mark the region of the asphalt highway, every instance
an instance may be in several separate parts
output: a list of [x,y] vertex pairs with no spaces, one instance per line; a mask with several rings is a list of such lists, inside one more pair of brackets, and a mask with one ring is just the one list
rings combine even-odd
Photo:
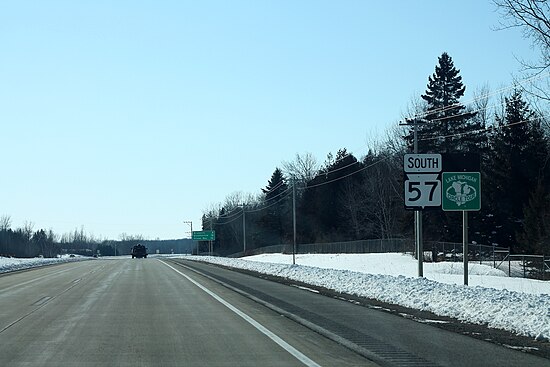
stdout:
[[0,276],[0,366],[222,366],[376,366],[374,362],[271,309],[189,269],[158,259],[125,259],[86,261],[52,266]]

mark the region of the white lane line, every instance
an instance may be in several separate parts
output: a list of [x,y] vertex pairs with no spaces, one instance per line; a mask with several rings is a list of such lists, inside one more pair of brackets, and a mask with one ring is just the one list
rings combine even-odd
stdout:
[[311,367],[320,367],[320,365],[313,361],[265,327],[243,312],[219,296],[202,285],[183,273],[161,260],[158,260],[162,263],[184,277],[192,283],[211,296],[253,326],[280,346],[300,361],[305,365]]

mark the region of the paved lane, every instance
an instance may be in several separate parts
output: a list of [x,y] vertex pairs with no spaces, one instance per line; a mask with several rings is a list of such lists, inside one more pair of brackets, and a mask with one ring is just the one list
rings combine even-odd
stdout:
[[[216,283],[183,269],[177,272],[156,259],[113,259],[66,264],[8,275],[0,276],[0,366],[303,366],[309,363],[330,366],[366,366],[374,365],[359,355]],[[216,299],[213,294],[258,322],[269,331],[280,337],[303,358],[299,359],[285,348]]]
[[322,333],[345,339],[355,350],[384,365],[403,366],[450,366],[454,367],[471,366],[550,366],[550,360],[531,355],[467,336],[455,333],[378,310],[356,305],[351,302],[336,299],[305,290],[207,264],[180,259],[171,261],[178,267],[194,269],[235,289],[244,292],[284,314],[306,324]]

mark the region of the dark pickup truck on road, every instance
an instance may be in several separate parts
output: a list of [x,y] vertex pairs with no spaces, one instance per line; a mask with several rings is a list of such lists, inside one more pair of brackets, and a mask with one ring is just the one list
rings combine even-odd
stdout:
[[147,258],[147,249],[144,245],[138,244],[134,246],[133,245],[131,253],[132,257],[133,258]]

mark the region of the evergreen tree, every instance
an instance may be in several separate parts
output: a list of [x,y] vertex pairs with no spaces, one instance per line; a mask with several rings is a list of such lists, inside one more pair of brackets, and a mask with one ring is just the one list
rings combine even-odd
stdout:
[[[419,153],[437,153],[475,151],[479,151],[483,145],[483,134],[472,133],[483,128],[481,120],[472,120],[476,112],[469,112],[459,101],[465,92],[465,87],[462,82],[462,78],[459,74],[460,70],[456,69],[452,59],[447,53],[443,53],[438,59],[439,63],[435,68],[434,74],[428,78],[427,91],[420,97],[428,104],[423,118],[418,120],[418,145]],[[411,150],[413,143],[413,128],[410,128],[409,133],[405,138]]]
[[290,217],[288,199],[285,195],[288,191],[288,186],[281,169],[276,168],[266,186],[262,191],[265,195],[264,202],[265,209],[261,211],[261,215],[259,221],[259,225],[265,232],[262,239],[262,244],[269,245],[276,245],[285,242],[286,233],[285,228],[288,228],[287,223]]
[[539,181],[524,210],[524,227],[523,231],[518,237],[518,241],[522,243],[522,247],[527,253],[544,254],[550,253],[550,197],[547,186],[541,181]]
[[32,241],[35,246],[38,250],[41,255],[44,256],[46,247],[48,243],[48,238],[46,232],[42,229],[37,231],[33,234]]
[[493,226],[491,243],[512,247],[516,251],[525,251],[516,243],[516,236],[524,231],[523,224],[525,208],[529,206],[529,198],[533,195],[544,197],[540,191],[536,193],[538,182],[547,182],[548,174],[547,161],[549,153],[549,146],[548,139],[535,113],[530,108],[527,102],[523,99],[521,91],[517,90],[509,97],[505,97],[505,110],[502,116],[496,115],[496,130],[491,139],[491,150],[489,160],[486,188],[484,192],[488,197],[488,203]]
[[[487,146],[486,135],[478,132],[484,128],[484,119],[474,119],[476,112],[470,111],[460,103],[460,98],[464,96],[465,89],[460,72],[454,65],[453,60],[447,53],[443,53],[439,58],[434,72],[428,79],[427,89],[421,97],[426,104],[424,113],[420,114],[421,118],[416,119],[417,125],[418,153],[482,152],[483,148]],[[424,226],[427,240],[446,241],[456,241],[460,236],[459,217],[455,214],[438,211],[424,211]],[[410,151],[413,151],[414,130],[411,126],[405,139]]]
[[278,168],[276,168],[272,175],[271,179],[268,181],[268,185],[262,191],[265,195],[265,201],[269,201],[273,199],[279,198],[288,188],[283,175],[282,171]]

